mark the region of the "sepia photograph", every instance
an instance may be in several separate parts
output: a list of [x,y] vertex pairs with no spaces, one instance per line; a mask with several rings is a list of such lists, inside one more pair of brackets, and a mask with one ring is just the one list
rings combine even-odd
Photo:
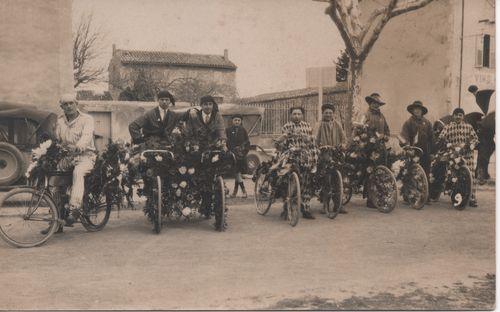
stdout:
[[324,310],[328,311],[389,310],[496,310],[496,155],[495,151],[496,71],[496,0],[0,0],[0,281],[0,310]]

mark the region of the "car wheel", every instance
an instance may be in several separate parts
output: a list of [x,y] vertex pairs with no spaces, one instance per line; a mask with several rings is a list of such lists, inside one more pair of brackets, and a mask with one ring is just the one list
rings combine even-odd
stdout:
[[24,174],[25,166],[26,168],[24,157],[19,149],[13,145],[5,142],[0,142],[0,186],[5,186],[10,185],[17,181]]

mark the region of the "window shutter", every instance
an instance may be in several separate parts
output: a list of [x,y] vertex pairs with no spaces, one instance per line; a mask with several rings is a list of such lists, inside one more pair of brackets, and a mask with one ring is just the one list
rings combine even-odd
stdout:
[[476,36],[476,62],[475,66],[478,67],[482,67],[483,65],[483,35],[481,34]]
[[490,68],[496,68],[495,61],[495,37],[493,36],[491,36],[490,43]]

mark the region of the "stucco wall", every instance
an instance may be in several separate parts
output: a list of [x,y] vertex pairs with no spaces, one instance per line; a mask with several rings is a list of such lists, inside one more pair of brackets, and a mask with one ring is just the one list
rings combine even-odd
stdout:
[[54,107],[57,103],[60,94],[73,90],[71,0],[1,0],[0,5],[0,74],[0,100]]
[[[361,86],[361,91],[363,96],[377,91],[388,103],[381,108],[387,119],[393,135],[399,133],[402,125],[409,116],[405,107],[418,98],[429,108],[428,117],[432,120],[447,114],[451,106],[451,70],[450,63],[452,40],[452,21],[451,6],[449,0],[438,0],[419,10],[396,17],[388,23],[365,61]],[[361,108],[366,111],[367,106]]]

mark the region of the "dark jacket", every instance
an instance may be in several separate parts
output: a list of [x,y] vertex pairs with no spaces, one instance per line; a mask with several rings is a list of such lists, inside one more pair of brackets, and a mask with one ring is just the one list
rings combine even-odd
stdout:
[[387,136],[391,135],[390,134],[389,126],[388,125],[383,114],[382,114],[380,110],[376,110],[369,108],[367,112],[365,113],[364,118],[365,122],[368,126],[371,129],[379,133],[384,134]]
[[193,138],[199,141],[201,146],[207,146],[214,145],[218,140],[222,139],[226,139],[226,135],[224,123],[224,119],[218,111],[213,111],[207,124],[203,123],[202,111],[195,109],[191,109],[187,112],[186,121],[186,134],[188,138]]
[[168,140],[172,131],[185,114],[172,111],[173,110],[168,110],[163,121],[162,121],[160,116],[159,107],[150,110],[132,122],[129,126],[129,131],[132,139],[132,143],[139,144],[144,142],[151,138],[163,140]]
[[412,116],[405,122],[402,128],[401,135],[405,139],[409,145],[418,147],[422,149],[425,154],[432,152],[433,142],[433,132],[431,123],[425,117],[419,118]]
[[245,128],[241,126],[232,126],[226,129],[227,142],[227,146],[229,150],[233,152],[237,158],[241,158],[245,157],[248,153],[250,148],[250,143],[249,138],[247,132]]

